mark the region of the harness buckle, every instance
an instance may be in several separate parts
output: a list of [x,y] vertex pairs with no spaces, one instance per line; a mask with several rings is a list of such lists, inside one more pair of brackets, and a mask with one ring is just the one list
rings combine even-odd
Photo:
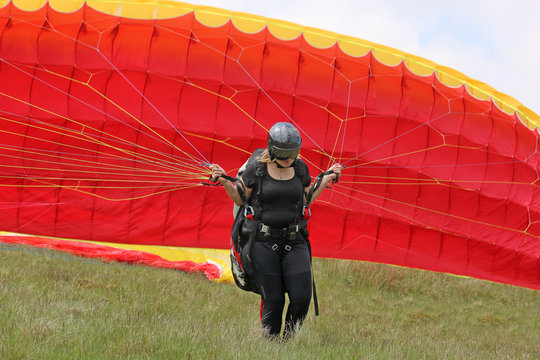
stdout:
[[271,236],[270,235],[270,227],[262,223],[259,223],[259,227],[260,227],[259,231],[263,233],[265,237]]
[[288,239],[292,241],[296,240],[296,233],[298,232],[299,228],[300,227],[296,224],[290,224],[287,229],[287,234],[284,236],[288,237]]
[[278,247],[279,248],[278,244],[273,244],[271,248],[272,248],[273,251],[277,251]]
[[293,248],[288,244],[286,245],[285,245],[284,249],[287,251],[289,251]]

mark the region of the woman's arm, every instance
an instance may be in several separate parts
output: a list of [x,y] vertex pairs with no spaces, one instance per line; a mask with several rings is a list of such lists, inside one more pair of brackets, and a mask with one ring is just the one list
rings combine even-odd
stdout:
[[[324,175],[321,181],[321,183],[319,187],[314,191],[311,199],[311,203],[312,203],[317,199],[324,189],[328,186],[329,182],[335,179],[341,175],[342,166],[338,164],[334,165],[328,169],[328,171],[332,171],[332,173],[327,175]],[[314,184],[313,183],[310,187],[306,188],[306,193],[310,193],[309,192],[311,188]]]
[[[212,179],[217,179],[224,187],[229,197],[236,205],[241,206],[243,202],[238,192],[237,186],[230,181],[220,176],[225,175],[225,171],[217,164],[213,164],[209,167],[212,172]],[[250,198],[252,193],[252,189],[248,188],[244,185],[246,200]],[[240,177],[240,181],[244,184],[242,178]]]

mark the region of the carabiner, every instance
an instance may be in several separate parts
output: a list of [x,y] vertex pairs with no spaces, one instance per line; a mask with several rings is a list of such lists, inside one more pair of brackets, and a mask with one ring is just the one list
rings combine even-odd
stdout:
[[310,218],[311,216],[311,211],[309,207],[304,206],[302,211],[303,219],[306,220]]
[[254,220],[254,210],[252,206],[246,206],[244,210],[244,215],[247,219],[252,220]]

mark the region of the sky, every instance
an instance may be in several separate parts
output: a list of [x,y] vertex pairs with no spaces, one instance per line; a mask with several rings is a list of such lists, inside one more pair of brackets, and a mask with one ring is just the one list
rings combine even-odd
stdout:
[[264,1],[250,0],[185,0],[194,4],[211,6],[294,22],[298,24],[322,29],[371,41],[428,59],[438,64],[452,68],[472,78],[486,83],[501,92],[511,96],[540,116],[540,0],[444,0],[268,0]]

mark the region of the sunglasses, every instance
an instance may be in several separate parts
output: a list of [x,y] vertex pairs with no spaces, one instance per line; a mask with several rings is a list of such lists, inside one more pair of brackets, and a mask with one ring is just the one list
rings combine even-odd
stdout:
[[291,158],[293,157],[276,157],[277,160],[285,161],[291,159],[293,160],[297,157]]
[[292,160],[296,159],[299,153],[299,149],[294,149],[296,150],[280,150],[274,151],[274,155],[276,159],[284,161],[285,160],[292,159]]

